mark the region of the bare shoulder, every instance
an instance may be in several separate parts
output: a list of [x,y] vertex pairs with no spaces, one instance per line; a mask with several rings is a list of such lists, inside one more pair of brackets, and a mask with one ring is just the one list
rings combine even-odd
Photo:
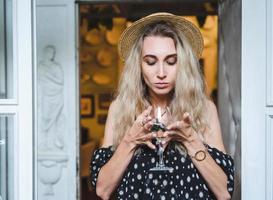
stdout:
[[102,145],[102,147],[108,147],[112,145],[113,145],[113,139],[114,135],[113,126],[114,110],[115,106],[115,101],[113,101],[110,105],[108,112],[107,118],[105,126],[104,137]]
[[208,125],[208,127],[205,132],[205,139],[209,146],[214,147],[221,151],[225,152],[225,148],[224,147],[220,124],[219,120],[218,113],[217,109],[215,105],[211,100],[207,100],[206,103],[206,113]]
[[206,101],[206,107],[207,115],[208,119],[212,118],[216,116],[217,116],[218,119],[218,113],[217,108],[213,101],[212,101],[208,99]]

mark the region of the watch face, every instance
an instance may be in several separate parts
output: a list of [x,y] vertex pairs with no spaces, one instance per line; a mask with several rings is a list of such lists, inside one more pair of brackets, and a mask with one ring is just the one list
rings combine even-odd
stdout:
[[206,152],[202,150],[200,150],[196,152],[194,157],[197,161],[201,161],[205,159],[206,157]]

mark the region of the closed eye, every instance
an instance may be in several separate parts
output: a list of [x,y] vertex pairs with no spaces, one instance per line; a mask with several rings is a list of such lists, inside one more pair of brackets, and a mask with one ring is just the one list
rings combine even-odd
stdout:
[[151,66],[155,64],[157,62],[146,62],[147,64]]
[[146,55],[144,58],[144,62],[145,62],[149,65],[151,66],[155,64],[157,62],[157,58],[154,56],[150,55]]
[[176,61],[171,62],[167,61],[167,64],[171,65],[175,65],[176,63]]
[[175,56],[171,56],[173,57],[170,57],[166,60],[167,64],[171,65],[175,65],[177,62],[177,57]]

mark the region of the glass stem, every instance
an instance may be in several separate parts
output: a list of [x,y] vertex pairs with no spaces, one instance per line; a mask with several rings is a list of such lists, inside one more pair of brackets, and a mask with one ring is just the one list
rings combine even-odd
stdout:
[[159,144],[159,166],[164,166],[163,154],[164,150],[164,149],[161,142]]

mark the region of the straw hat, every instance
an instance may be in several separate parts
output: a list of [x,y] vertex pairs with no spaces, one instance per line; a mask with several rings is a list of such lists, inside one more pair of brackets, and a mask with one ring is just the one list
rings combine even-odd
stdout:
[[118,50],[121,57],[124,61],[127,57],[129,52],[141,33],[143,33],[144,30],[146,26],[154,22],[159,21],[167,21],[171,23],[178,29],[183,32],[184,36],[186,37],[188,41],[191,45],[197,57],[200,58],[202,53],[203,47],[203,39],[201,33],[197,27],[192,23],[185,19],[180,16],[172,15],[174,14],[163,12],[159,12],[161,13],[156,13],[149,15],[134,22],[132,25],[125,29],[125,30],[122,34],[119,40],[118,46]]

